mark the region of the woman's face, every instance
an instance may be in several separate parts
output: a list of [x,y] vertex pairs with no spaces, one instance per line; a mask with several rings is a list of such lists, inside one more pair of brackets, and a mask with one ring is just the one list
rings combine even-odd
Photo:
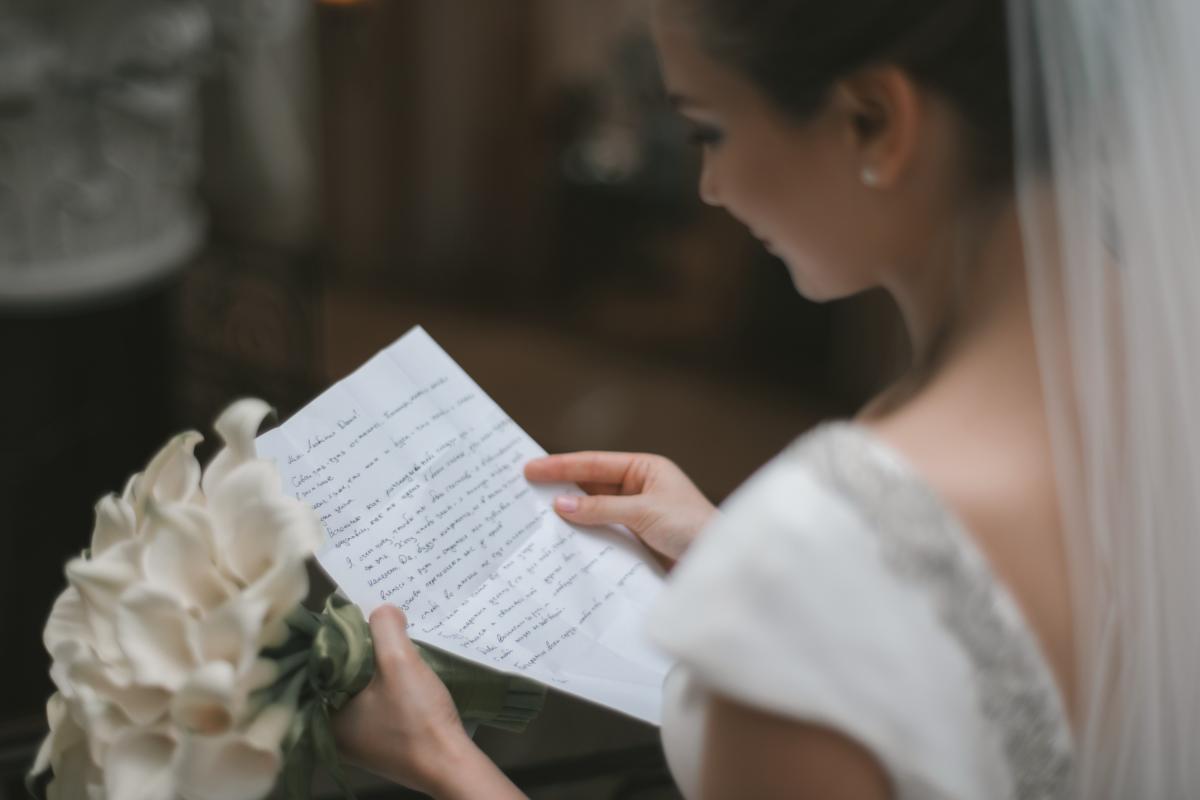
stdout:
[[797,121],[774,106],[765,95],[738,73],[706,55],[678,0],[662,1],[655,5],[654,32],[669,98],[693,127],[692,139],[702,148],[701,198],[709,204],[724,207],[786,264],[800,293],[814,300],[836,299],[870,288],[881,282],[876,257],[882,243],[866,233],[875,229],[866,217],[872,215],[870,190],[861,183],[862,168],[844,116],[833,103],[811,120]]

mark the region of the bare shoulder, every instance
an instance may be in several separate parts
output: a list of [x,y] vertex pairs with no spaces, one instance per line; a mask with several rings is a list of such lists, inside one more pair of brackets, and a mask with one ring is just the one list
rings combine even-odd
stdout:
[[877,438],[904,457],[955,516],[987,557],[995,574],[1010,590],[1031,625],[1070,705],[1073,672],[1070,605],[1062,532],[1049,436],[1039,406],[999,403],[951,388],[926,394],[884,416],[861,421]]
[[[1031,522],[1055,496],[1053,465],[1043,419],[1035,415],[989,413],[986,407],[974,409],[940,397],[920,398],[882,417],[878,417],[862,422],[880,440],[902,455],[953,509],[983,523],[1018,521]],[[982,536],[989,530],[971,531]]]

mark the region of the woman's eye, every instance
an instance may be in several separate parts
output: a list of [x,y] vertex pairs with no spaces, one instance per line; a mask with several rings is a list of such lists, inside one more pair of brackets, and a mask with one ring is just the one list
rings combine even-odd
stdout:
[[723,138],[723,133],[719,130],[713,127],[705,126],[697,126],[692,128],[689,134],[688,139],[692,145],[702,147],[712,147],[720,144]]

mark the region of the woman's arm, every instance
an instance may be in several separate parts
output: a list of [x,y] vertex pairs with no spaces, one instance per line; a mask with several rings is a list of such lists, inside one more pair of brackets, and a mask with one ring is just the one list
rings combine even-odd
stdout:
[[806,800],[888,800],[891,796],[890,780],[879,762],[858,743],[829,729],[766,713],[714,694],[709,705],[702,765],[702,800],[736,800],[740,798]]
[[464,747],[461,752],[450,757],[444,763],[446,769],[425,792],[438,800],[476,800],[484,798],[499,800],[527,800],[526,795],[510,782],[494,763],[467,738],[468,747]]

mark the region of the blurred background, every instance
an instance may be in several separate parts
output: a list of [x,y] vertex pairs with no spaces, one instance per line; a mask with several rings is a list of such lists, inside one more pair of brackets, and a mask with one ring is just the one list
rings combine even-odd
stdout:
[[[904,363],[902,331],[891,307],[878,295],[818,307],[797,296],[784,269],[723,212],[700,205],[695,192],[698,158],[664,100],[641,0],[0,0],[0,635],[5,645],[0,690],[0,799],[15,796],[42,729],[49,686],[39,632],[51,602],[63,586],[62,563],[87,545],[95,500],[121,487],[173,431],[207,426],[228,401],[247,394],[267,398],[284,418],[413,325],[420,324],[546,449],[637,449],[671,456],[717,502],[793,438],[824,417],[852,413]],[[483,732],[478,740],[535,797],[674,797],[653,729],[568,698],[552,696],[545,713],[523,737]],[[401,795],[361,779],[369,798]]]

